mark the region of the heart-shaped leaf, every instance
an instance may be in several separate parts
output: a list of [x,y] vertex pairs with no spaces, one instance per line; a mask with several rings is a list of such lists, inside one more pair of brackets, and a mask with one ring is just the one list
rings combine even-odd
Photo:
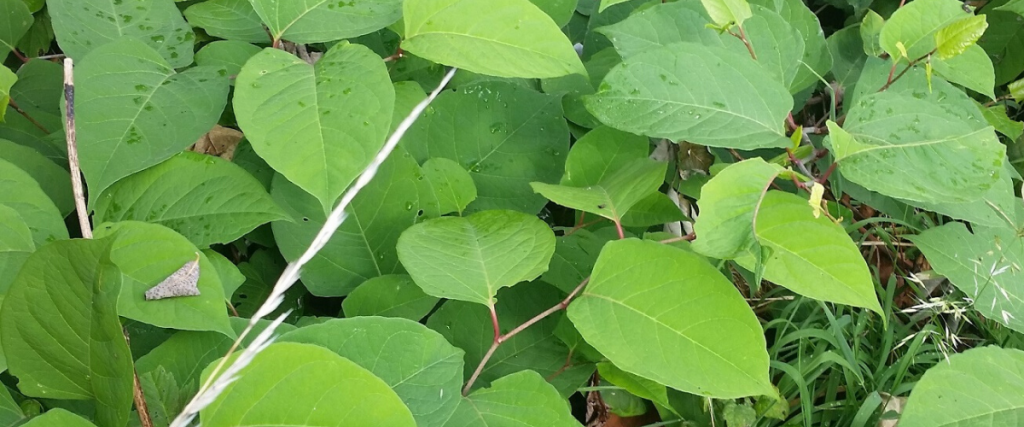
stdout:
[[384,64],[376,54],[362,45],[339,43],[323,55],[314,66],[293,55],[277,49],[266,49],[249,60],[236,79],[236,91],[233,104],[239,125],[257,153],[273,168],[320,201],[324,211],[329,211],[338,197],[363,169],[383,144],[388,132],[394,103],[394,90]]
[[445,217],[429,220],[411,227],[401,234],[397,246],[399,258],[414,280],[427,294],[439,297],[492,305],[498,289],[534,279],[546,270],[555,247],[555,237],[550,228],[537,217],[513,211],[485,211],[465,217]]
[[212,128],[219,118],[225,106],[229,86],[227,77],[211,67],[195,67],[179,73],[150,47],[130,37],[124,37],[95,49],[78,62],[76,69],[76,96],[75,100],[76,122],[81,167],[89,186],[91,201],[95,201],[102,191],[123,177],[157,164],[183,150]]
[[88,53],[109,43],[120,42],[125,39],[130,38],[144,43],[157,52],[164,61],[155,61],[160,65],[168,62],[172,68],[186,67],[192,63],[193,57],[194,33],[173,2],[164,0],[47,0],[48,11],[53,23],[52,27],[58,43],[65,54],[80,62]]
[[621,224],[621,220],[631,207],[657,190],[664,180],[666,164],[648,159],[640,159],[629,163],[617,170],[611,172],[595,185],[584,187],[565,186],[540,183],[531,183],[534,190],[556,203],[575,209],[596,214]]
[[724,259],[732,259],[739,255],[754,242],[752,230],[755,208],[770,184],[782,170],[780,166],[766,162],[759,158],[753,158],[732,164],[721,170],[702,187],[699,201],[700,215],[693,229],[699,238],[693,242],[693,249],[706,256]]

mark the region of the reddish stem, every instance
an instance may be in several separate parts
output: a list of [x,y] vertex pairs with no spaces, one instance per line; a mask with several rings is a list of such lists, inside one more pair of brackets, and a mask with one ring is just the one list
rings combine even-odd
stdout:
[[499,343],[501,335],[497,314],[495,308],[492,303],[489,307],[492,322],[494,341]]
[[619,238],[620,239],[624,239],[624,231],[622,227],[621,223],[618,219],[614,221]]
[[818,178],[818,183],[823,184],[824,184],[836,168],[838,163],[834,162],[833,162],[822,176]]
[[12,49],[12,51],[11,51],[18,59],[22,61],[22,63],[26,63],[30,60],[29,59],[23,55],[16,49]]
[[743,42],[751,56],[755,60],[757,60],[757,57],[748,39],[742,26],[740,25],[736,25],[739,30],[739,36],[741,41]]

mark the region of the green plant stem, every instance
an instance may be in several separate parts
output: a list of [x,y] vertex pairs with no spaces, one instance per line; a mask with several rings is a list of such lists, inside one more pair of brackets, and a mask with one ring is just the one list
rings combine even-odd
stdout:
[[937,50],[933,48],[933,50],[922,56],[908,63],[907,67],[902,70],[899,74],[894,77],[893,78],[892,74],[897,64],[894,64],[892,69],[890,71],[890,77],[885,85],[876,92],[881,92],[886,90],[894,83],[907,73],[907,72],[921,61],[927,58],[933,54]]
[[527,328],[556,312],[566,309],[575,296],[589,283],[590,277],[587,277],[564,299],[557,304],[523,323],[512,330],[505,334],[501,334],[498,325],[497,314],[492,305],[491,310],[492,322],[495,332],[495,338],[491,346],[485,354],[462,390],[462,395],[467,395],[478,378],[487,363],[499,346]]

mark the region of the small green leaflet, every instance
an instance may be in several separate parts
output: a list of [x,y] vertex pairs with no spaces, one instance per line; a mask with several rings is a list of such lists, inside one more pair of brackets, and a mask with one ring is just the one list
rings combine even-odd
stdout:
[[988,26],[986,19],[986,15],[973,15],[968,17],[962,18],[947,25],[935,33],[935,40],[937,55],[942,59],[948,59],[961,54],[969,47],[973,46],[982,35]]
[[967,16],[963,9],[963,2],[956,0],[914,0],[896,10],[882,28],[879,38],[881,48],[893,58],[901,56],[897,43],[903,43],[908,57],[904,62],[922,57],[936,48],[935,33],[955,21]]
[[741,27],[745,20],[752,16],[751,8],[746,0],[701,0],[713,22],[720,27],[725,28],[734,24]]

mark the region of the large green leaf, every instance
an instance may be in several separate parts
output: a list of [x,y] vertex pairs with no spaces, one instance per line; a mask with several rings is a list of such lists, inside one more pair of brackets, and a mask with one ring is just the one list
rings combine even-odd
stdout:
[[534,190],[556,203],[575,209],[596,214],[619,223],[630,208],[657,190],[664,181],[666,163],[647,159],[638,159],[610,172],[597,184],[585,187],[564,186],[541,183],[532,183]]
[[[692,42],[710,46],[718,46],[730,43],[729,39],[721,37],[716,31],[706,26],[711,20],[701,5],[693,1],[679,1],[659,4],[636,13],[617,23],[595,29],[598,33],[606,35],[611,40],[619,54],[625,59],[645,51],[679,42]],[[746,51],[741,42],[734,40],[733,46],[745,53]]]
[[751,3],[761,5],[775,11],[794,29],[801,35],[804,43],[803,55],[801,64],[790,87],[791,92],[795,93],[820,82],[818,76],[825,76],[833,67],[833,58],[827,45],[822,27],[815,13],[801,0],[756,0]]
[[902,43],[909,58],[901,59],[905,65],[908,60],[914,60],[927,54],[936,48],[935,33],[953,22],[967,16],[960,1],[952,0],[915,0],[896,10],[882,28],[880,35],[879,42],[884,51],[894,58],[898,58],[902,55],[896,43]]
[[[939,79],[933,78],[934,90],[929,92],[927,87],[914,87],[910,81],[906,89],[896,88],[857,97],[842,129],[830,122],[830,145],[844,177],[872,191],[906,200],[932,203],[975,201],[996,184],[1001,176],[1005,149],[975,104],[961,91]],[[923,70],[907,74],[900,82],[917,78],[923,79]],[[861,81],[857,90],[869,89],[875,85]]]
[[514,84],[505,82],[485,82],[480,84],[460,86],[456,92],[447,91],[438,97],[409,133],[403,143],[421,164],[431,157],[443,157],[456,161],[469,171],[477,188],[477,199],[468,206],[469,212],[491,209],[513,209],[532,214],[539,212],[547,201],[541,196],[534,194],[528,183],[536,181],[555,183],[562,176],[564,161],[569,148],[569,131],[560,106],[560,96],[541,94]]
[[977,43],[985,49],[992,60],[995,71],[995,83],[1001,85],[1013,81],[1024,69],[1024,26],[1020,25],[1020,15],[1004,11],[996,10],[992,11],[985,11],[989,25],[988,29]]
[[27,223],[15,209],[0,203],[0,295],[4,294],[20,270],[22,265],[31,253],[35,251],[36,246],[32,239],[31,231]]
[[[474,388],[485,387],[493,381],[510,374],[524,370],[533,370],[548,378],[564,397],[571,395],[593,373],[593,365],[579,362],[578,358],[569,359],[570,349],[555,333],[564,314],[556,313],[539,321],[503,342],[496,350],[474,384]],[[459,301],[447,301],[428,319],[427,326],[437,331],[453,344],[466,352],[464,378],[469,378],[493,343],[494,334],[489,309],[479,304]],[[495,308],[502,333],[506,333],[559,302],[564,298],[563,294],[553,287],[541,282],[532,282],[499,291]],[[564,370],[567,360],[575,365]]]
[[399,20],[401,16],[402,0],[353,1],[313,0],[291,0],[287,1],[269,0],[250,0],[256,12],[267,26],[275,39],[283,39],[300,44],[326,42],[355,37],[378,30]]
[[647,158],[650,150],[650,144],[647,138],[627,133],[606,126],[602,126],[592,130],[579,139],[572,145],[565,162],[565,172],[560,183],[567,186],[582,187],[597,185],[603,181],[609,174],[626,166],[634,161]]
[[349,319],[335,319],[319,324],[304,327],[280,337],[280,342],[295,342],[319,345],[330,350],[368,370],[389,385],[409,409],[420,427],[441,426],[452,414],[458,405],[462,383],[463,351],[454,347],[439,334],[414,321],[376,317],[364,317]]
[[65,216],[74,210],[74,203],[69,172],[35,150],[0,138],[0,158],[17,166],[32,177],[53,202],[62,216]]
[[122,180],[107,189],[95,203],[95,219],[96,223],[138,220],[165,226],[178,232],[200,248],[219,243],[230,243],[262,224],[287,218],[259,182],[238,166],[219,158],[191,152],[184,152],[150,168]]
[[384,275],[367,280],[354,290],[343,300],[342,305],[345,317],[368,316],[397,317],[418,321],[426,316],[439,302],[438,298],[425,294],[412,280],[408,275]]
[[95,427],[95,425],[80,416],[66,410],[60,408],[56,408],[50,410],[43,414],[33,418],[20,427]]
[[[196,52],[195,57],[196,64],[202,66],[214,66],[223,69],[227,76],[237,76],[246,62],[251,58],[263,50],[259,47],[249,43],[231,40],[218,40],[205,45],[200,50]],[[235,156],[233,160],[238,161],[239,150],[236,148]],[[232,85],[234,85],[234,79],[232,79]]]
[[473,302],[492,306],[498,289],[534,279],[546,270],[554,250],[555,237],[549,226],[535,216],[513,211],[494,211],[480,212],[466,217],[445,217],[429,220],[411,227],[404,231],[398,241],[398,256],[414,281],[428,294],[438,297]]
[[34,19],[25,2],[18,0],[6,0],[0,2],[0,58],[6,58],[10,52],[14,50],[18,42],[33,24]]
[[166,0],[137,0],[128,2],[121,0],[47,0],[47,4],[57,41],[64,53],[80,62],[88,53],[109,43],[115,43],[130,38],[146,44],[162,57],[164,61],[154,61],[162,68],[165,61],[173,68],[185,67],[192,63],[195,35],[173,3]]
[[[96,236],[117,235],[109,257],[124,275],[117,303],[117,313],[121,316],[160,327],[184,330],[215,331],[231,335],[223,286],[215,269],[208,259],[187,239],[164,226],[132,221],[97,226]],[[165,279],[189,261],[195,260],[199,256],[199,279],[197,285],[201,295],[151,300],[145,300],[145,292]]]
[[994,88],[994,73],[992,62],[983,49],[976,45],[970,45],[960,54],[949,59],[933,58],[932,63],[935,73],[952,83],[958,84],[982,94],[991,99],[995,99]]
[[1024,241],[1016,230],[1005,226],[1000,228],[973,226],[973,234],[962,223],[950,223],[940,227],[932,228],[918,235],[909,237],[927,258],[934,270],[945,276],[958,288],[974,301],[974,308],[987,317],[1020,332],[1024,332],[1024,290],[1019,286],[1024,274],[1017,266],[1024,265]]
[[[415,427],[416,423],[409,410],[386,383],[355,363],[319,346],[295,343],[276,343],[261,351],[248,366],[239,372],[239,379],[228,385],[218,398],[201,412],[202,425],[209,427],[250,427],[276,425],[323,427]],[[204,371],[204,381],[212,366]]]
[[403,49],[428,60],[482,74],[503,77],[546,78],[576,73],[585,75],[586,71],[571,44],[550,17],[528,0],[404,0],[405,39],[402,43]]
[[218,75],[218,69],[210,67],[197,67],[178,73],[150,47],[130,37],[124,37],[95,49],[78,61],[76,69],[76,124],[81,165],[90,189],[90,199],[94,200],[105,189],[121,178],[161,162],[189,146],[214,126],[224,109],[229,86],[227,76]]
[[36,246],[40,246],[45,243],[68,238],[68,233],[63,221],[63,217],[53,202],[31,176],[12,163],[0,158],[0,188],[4,189],[0,194],[0,203],[14,209],[26,223],[32,234],[32,239]]
[[94,400],[97,420],[104,426],[123,426],[127,422],[132,402],[132,365],[130,351],[124,339],[115,307],[121,282],[121,274],[109,258],[112,239],[59,241],[39,248],[27,261],[6,295],[0,315],[0,333],[11,374],[19,378],[19,388],[24,395],[54,399]]
[[735,258],[752,245],[754,241],[752,229],[755,209],[761,198],[777,175],[782,172],[782,168],[774,163],[767,163],[759,158],[752,158],[729,166],[719,172],[702,187],[699,203],[700,215],[693,229],[698,237],[693,244],[693,249],[701,254],[716,258],[728,259]]
[[[812,208],[806,199],[792,194],[774,190],[768,192],[755,211],[757,215],[753,230],[762,251],[767,249],[769,254],[764,261],[764,278],[802,295],[821,300],[867,308],[881,314],[882,310],[879,304],[869,270],[857,246],[842,227],[823,215],[815,218]],[[737,261],[752,272],[757,266],[756,255],[749,255]]]
[[[758,61],[764,69],[772,73],[774,77],[788,88],[792,87],[798,72],[805,67],[799,62],[803,59],[805,49],[803,35],[793,27],[781,16],[773,10],[759,5],[753,5],[750,9],[755,13],[744,24],[745,32]],[[721,34],[722,37],[736,38],[728,34]],[[790,89],[791,93],[800,91]]]
[[1024,415],[1024,379],[1020,374],[1024,369],[1024,352],[1016,349],[1004,349],[993,346],[972,349],[949,357],[947,362],[941,361],[927,371],[914,387],[899,422],[900,427],[973,427],[1011,425],[1018,424]]
[[[403,272],[395,247],[401,232],[416,222],[419,204],[417,184],[420,172],[414,160],[400,148],[382,165],[374,179],[358,195],[349,206],[348,217],[324,248],[303,268],[302,283],[316,296],[344,296],[369,278]],[[326,218],[321,203],[279,175],[274,178],[271,194],[292,218],[293,222],[279,221],[272,223],[274,237],[284,257],[289,260],[296,260],[308,246],[323,225]]]
[[443,427],[579,427],[580,423],[573,416],[567,401],[560,396],[555,388],[546,382],[537,372],[526,370],[508,375],[493,382],[489,388],[477,390],[462,400],[453,416],[445,423]]
[[194,4],[185,9],[184,15],[191,25],[202,28],[209,34],[224,39],[255,43],[269,42],[270,38],[252,4],[247,0],[210,0]]
[[335,201],[370,161],[387,138],[394,101],[394,91],[383,62],[370,49],[358,44],[340,43],[329,50],[314,66],[293,55],[278,49],[266,49],[249,60],[238,75],[233,106],[240,126],[255,150],[270,166],[319,200],[323,210],[330,211]]
[[679,390],[701,395],[725,398],[774,394],[768,375],[768,357],[762,330],[755,316],[734,286],[701,256],[655,242],[627,239],[606,244],[599,257],[590,281],[581,296],[570,304],[568,315],[584,338],[614,364],[626,371]]
[[749,57],[724,48],[711,48],[692,43],[678,43],[668,46],[649,50],[626,59],[607,75],[597,94],[585,98],[587,109],[605,124],[628,132],[654,137],[688,141],[703,145],[745,149],[786,146],[791,143],[783,134],[783,122],[792,106],[792,99],[784,86],[773,79]]

